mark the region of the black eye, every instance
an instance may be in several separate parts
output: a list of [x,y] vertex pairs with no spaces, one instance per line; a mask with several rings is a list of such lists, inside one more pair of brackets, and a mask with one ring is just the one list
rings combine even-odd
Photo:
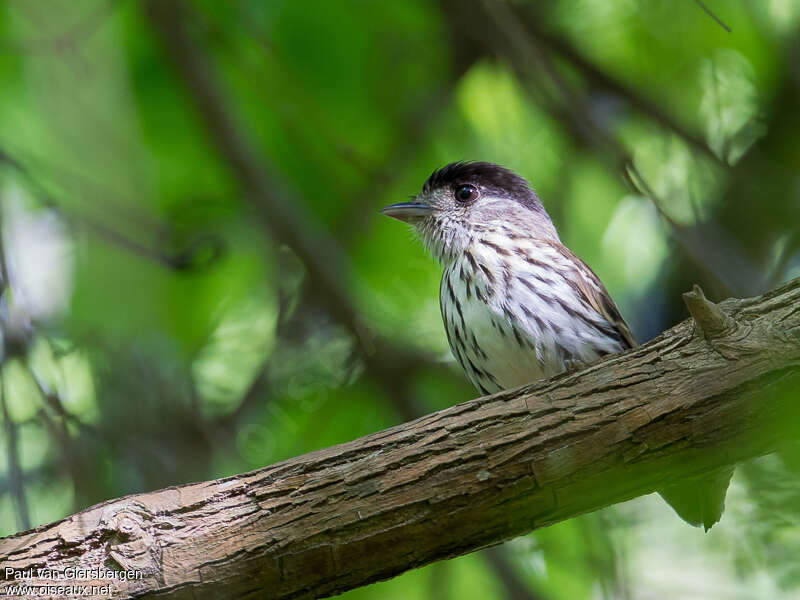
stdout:
[[473,201],[478,197],[479,193],[476,187],[469,185],[464,185],[456,187],[454,194],[455,199],[461,203],[465,203]]

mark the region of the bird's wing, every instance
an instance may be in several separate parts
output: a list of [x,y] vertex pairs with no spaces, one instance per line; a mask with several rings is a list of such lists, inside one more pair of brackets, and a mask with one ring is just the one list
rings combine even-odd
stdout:
[[568,259],[576,265],[578,272],[582,275],[574,278],[579,291],[588,303],[592,307],[610,323],[614,326],[622,341],[627,344],[628,349],[638,345],[629,327],[621,315],[618,308],[600,279],[584,261],[562,244],[559,244],[558,250]]

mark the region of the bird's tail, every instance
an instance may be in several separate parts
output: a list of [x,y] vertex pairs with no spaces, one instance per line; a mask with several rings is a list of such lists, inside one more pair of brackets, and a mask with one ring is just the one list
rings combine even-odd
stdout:
[[724,508],[724,503],[729,483],[734,471],[734,467],[727,467],[699,477],[686,479],[659,490],[659,494],[675,511],[686,522],[694,526],[703,526],[706,532],[721,519]]

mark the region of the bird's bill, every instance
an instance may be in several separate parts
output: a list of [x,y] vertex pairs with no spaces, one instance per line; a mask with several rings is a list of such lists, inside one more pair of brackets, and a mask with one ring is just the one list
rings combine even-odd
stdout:
[[392,218],[407,222],[413,222],[426,217],[431,213],[432,209],[430,206],[417,202],[403,202],[390,205],[381,209],[381,213]]

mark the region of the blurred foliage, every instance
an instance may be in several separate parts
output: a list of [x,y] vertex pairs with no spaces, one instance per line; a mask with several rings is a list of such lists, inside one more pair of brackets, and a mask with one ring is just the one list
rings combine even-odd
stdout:
[[[0,5],[0,216],[2,220],[2,443],[0,449],[0,535],[50,521],[104,499],[179,483],[221,477],[363,435],[474,395],[450,360],[438,308],[439,269],[405,228],[378,215],[378,208],[415,192],[433,168],[460,159],[490,160],[512,167],[533,181],[565,241],[601,275],[642,341],[685,317],[680,292],[699,282],[713,299],[759,293],[800,273],[800,70],[800,1],[744,0],[740,2],[555,0],[551,2],[476,0],[321,1],[190,0],[183,3],[181,22],[204,62],[198,66],[220,91],[224,115],[211,114],[155,25],[154,0],[10,0]],[[481,553],[434,565],[348,594],[353,598],[797,598],[800,581],[800,448],[791,445],[780,453],[751,461],[737,469],[724,518],[707,536],[682,524],[657,497],[642,498],[533,533],[505,545],[499,554]],[[318,258],[345,286],[355,319],[348,319],[308,274],[302,256],[253,196],[231,152],[212,130],[230,127],[270,178],[277,201],[289,202],[320,244]],[[344,261],[325,252],[338,247]]]

